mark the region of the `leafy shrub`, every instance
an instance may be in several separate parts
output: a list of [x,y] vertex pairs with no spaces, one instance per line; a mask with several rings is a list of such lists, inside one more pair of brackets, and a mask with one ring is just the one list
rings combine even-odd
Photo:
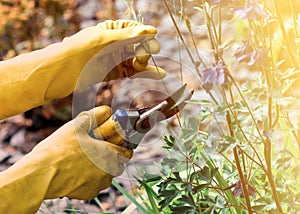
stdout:
[[[198,40],[193,28],[201,27],[206,29],[208,39],[211,45],[211,63],[206,66],[200,54],[190,55],[195,68],[202,80],[202,87],[210,96],[211,100],[192,100],[193,105],[201,105],[201,111],[196,119],[191,121],[182,116],[181,129],[177,136],[165,137],[166,149],[170,152],[170,156],[161,162],[161,175],[147,174],[139,181],[149,197],[144,201],[149,213],[297,213],[300,209],[299,169],[300,145],[299,111],[296,101],[299,97],[299,89],[296,84],[299,80],[299,34],[300,30],[299,5],[298,1],[264,1],[260,0],[244,1],[212,1],[164,1],[165,6],[171,18],[182,43],[193,42],[191,46],[198,52]],[[245,69],[250,73],[255,73],[257,78],[241,82],[235,78],[240,71]],[[205,20],[201,26],[191,23],[189,14],[195,15]],[[180,24],[181,20],[185,21],[185,25],[190,35],[184,34]],[[195,11],[187,14],[185,8],[186,4],[191,4]],[[233,29],[234,35],[229,36],[224,29]],[[193,51],[185,46],[188,52]],[[217,132],[212,132],[212,126]]]

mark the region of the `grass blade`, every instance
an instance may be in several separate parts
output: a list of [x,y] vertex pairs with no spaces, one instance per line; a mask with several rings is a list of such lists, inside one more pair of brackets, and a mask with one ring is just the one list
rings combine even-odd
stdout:
[[113,185],[125,196],[133,203],[136,205],[139,210],[145,214],[146,214],[150,213],[138,202],[137,201],[132,195],[128,192],[119,184],[114,180],[112,180],[112,185]]

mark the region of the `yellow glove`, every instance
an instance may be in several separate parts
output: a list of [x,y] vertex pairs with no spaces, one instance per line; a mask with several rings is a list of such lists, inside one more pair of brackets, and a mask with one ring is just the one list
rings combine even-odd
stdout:
[[[6,61],[0,62],[0,99],[2,104],[0,107],[0,119],[19,113],[23,112],[55,98],[61,98],[71,94],[74,90],[76,83],[81,72],[89,60],[98,52],[108,46],[121,41],[125,41],[122,43],[118,43],[120,49],[125,48],[126,52],[134,52],[140,56],[121,62],[104,80],[109,80],[132,75],[143,70],[149,71],[149,78],[159,79],[165,77],[165,71],[146,65],[150,54],[159,52],[159,47],[158,42],[153,38],[157,32],[155,27],[140,24],[133,21],[120,20],[118,21],[106,21],[95,26],[84,29],[72,36],[64,39],[62,42],[51,45],[43,49],[22,55]],[[106,53],[111,49],[107,48]],[[120,57],[116,54],[113,55]]]
[[[73,120],[67,123],[47,138],[41,142],[29,153],[7,170],[0,173],[0,213],[35,213],[44,199],[49,199],[67,196],[72,198],[89,200],[96,196],[100,190],[107,188],[111,183],[113,177],[121,174],[123,170],[123,164],[131,158],[132,154],[132,150],[111,143],[121,144],[118,142],[114,142],[110,143],[102,140],[97,140],[89,136],[90,132],[102,124],[110,117],[110,108],[106,106],[101,106],[80,114]],[[111,127],[108,132],[113,131],[115,127]]]

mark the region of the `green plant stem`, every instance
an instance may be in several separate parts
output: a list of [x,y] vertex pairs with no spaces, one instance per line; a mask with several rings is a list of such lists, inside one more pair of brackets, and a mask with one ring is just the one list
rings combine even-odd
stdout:
[[278,0],[273,0],[273,2],[278,19],[281,31],[282,31],[282,35],[285,41],[288,53],[292,63],[295,68],[298,68],[299,65],[298,65],[296,60],[293,54],[293,49],[291,45],[291,43],[288,37],[284,24],[282,17],[280,13],[278,2]]
[[195,37],[193,33],[190,25],[188,24],[186,24],[192,39],[193,44],[197,57],[201,63],[204,67],[206,70],[207,68],[207,66],[202,59],[199,54],[199,53],[196,42]]
[[[251,148],[252,148],[258,159],[260,163],[261,164],[257,164],[262,167],[263,165],[263,163],[260,157],[260,156],[257,151],[252,144],[246,135],[243,129],[242,128],[240,123],[238,122],[237,125],[244,138],[247,142]],[[233,110],[232,109],[225,96],[225,93],[222,93],[224,97],[224,99],[229,110],[233,117],[234,117],[235,121],[239,121],[238,120],[237,116]],[[231,88],[230,83],[229,84],[229,88],[230,88],[229,92],[230,92],[231,101],[234,102]],[[224,90],[225,92],[225,89]]]
[[247,102],[239,88],[239,87],[234,79],[230,73],[228,73],[228,78],[229,76],[235,86],[245,105],[249,112],[253,122],[259,135],[259,136],[263,143],[265,143],[264,141],[264,137],[262,135],[258,126],[255,118],[250,107],[247,103]]
[[213,35],[211,28],[211,24],[210,23],[211,19],[209,15],[207,9],[206,11],[205,3],[203,6],[203,9],[205,13],[206,25],[208,32],[209,40],[211,44],[212,50],[214,50],[214,58],[216,63],[219,59],[218,55],[217,48],[214,41],[215,41]]
[[93,199],[98,206],[103,210],[101,203],[101,201],[96,197]]
[[150,204],[152,209],[149,210],[153,210],[151,212],[151,214],[160,214],[156,199],[157,199],[157,194],[153,191],[154,190],[150,188],[146,182],[142,180],[138,180],[141,185],[145,190],[147,194]]
[[[228,186],[229,186],[227,182],[218,171],[215,176],[216,180],[217,180],[218,184],[221,188],[222,189],[225,190],[225,193],[226,196],[229,201],[233,204],[234,204],[235,210],[237,213],[238,214],[242,214],[243,212],[240,206],[244,204],[240,204],[236,197],[234,196],[230,190],[227,189]],[[216,167],[211,159],[206,156],[205,154],[201,153],[202,156],[209,167],[210,168],[216,168]],[[243,208],[245,208],[244,206]]]
[[[172,13],[169,6],[168,5],[166,1],[167,0],[163,0],[165,6],[171,19],[174,26],[178,35],[184,46],[184,47],[188,54],[190,59],[192,62],[199,77],[202,78],[202,74],[200,72],[198,68],[198,64],[194,59],[186,43],[180,30]],[[219,103],[217,101],[211,93],[212,92],[208,92],[208,93],[212,99],[215,103]],[[200,61],[203,62],[205,61],[200,58]],[[204,67],[208,67],[204,64],[203,65]],[[205,90],[203,87],[203,85],[200,86]]]
[[[235,209],[238,214],[241,214],[242,212],[240,205],[238,201],[235,196],[234,197],[231,191],[225,191],[225,195],[231,203],[234,204]],[[220,189],[225,190],[228,186],[227,182],[226,181],[221,175],[218,171],[216,175],[215,174],[216,181],[214,178],[213,180],[216,184],[220,186]],[[177,147],[180,154],[187,159],[187,161],[191,163],[193,167],[197,167],[200,169],[202,169],[202,167],[193,161],[190,157],[185,155],[180,149],[181,148]],[[216,168],[212,160],[208,159],[202,152],[201,154],[202,156],[205,160],[210,168]],[[193,184],[189,182],[182,182],[185,183]],[[193,183],[195,184],[199,184],[197,183]],[[195,168],[194,169],[195,171]]]
[[271,127],[272,130],[276,125],[278,121],[279,117],[279,107],[277,103],[276,102],[275,108],[276,106],[275,110],[276,108],[276,114],[275,119]]
[[112,185],[114,186],[125,196],[132,202],[136,205],[139,210],[145,214],[149,214],[149,212],[138,202],[136,200],[133,196],[132,197],[130,193],[129,193],[120,185],[114,180],[112,180]]
[[169,14],[175,28],[179,37],[183,44],[192,62],[195,66],[195,68],[200,78],[202,76],[197,66],[197,64],[194,59],[189,49],[188,48],[186,43],[184,39],[182,34],[181,34],[180,30],[172,13],[168,5],[166,0],[163,0],[165,6]]
[[[263,141],[264,145],[264,154],[267,166],[267,174],[268,180],[271,187],[272,193],[274,199],[279,213],[282,213],[282,209],[280,204],[277,192],[275,183],[273,177],[271,169],[271,144],[264,139],[260,131],[256,122],[253,114],[249,106],[248,106],[246,101],[233,77],[229,74],[228,75],[234,84],[247,107],[250,114],[258,132],[262,141]],[[268,167],[269,164],[270,167]]]
[[264,165],[262,165],[258,162],[252,157],[242,149],[238,146],[239,150],[253,162],[255,163],[260,167],[266,172],[266,169],[262,166]]
[[272,126],[272,122],[273,124],[272,119],[272,97],[271,94],[268,98],[268,117],[269,121],[268,128],[270,130]]
[[280,202],[279,198],[277,193],[276,186],[273,176],[272,172],[271,157],[271,152],[272,146],[269,138],[267,137],[265,142],[264,153],[266,163],[267,167],[267,172],[266,172],[269,182],[272,192],[273,197],[277,208],[277,210],[279,213],[283,213]]
[[222,9],[220,3],[218,6],[219,11],[218,9],[218,19],[219,17],[218,24],[219,24],[218,33],[219,37],[218,35],[218,41],[220,45],[222,41]]
[[[240,160],[239,160],[237,147],[234,147],[233,150],[234,157],[236,164],[236,165],[238,172],[241,183],[243,193],[246,203],[247,209],[249,213],[250,214],[254,213],[253,212],[251,205],[249,193],[247,184],[245,178],[245,177],[240,164]],[[226,114],[226,118],[228,125],[231,138],[232,137],[234,137],[234,134],[231,128],[232,126],[230,117],[229,112]]]

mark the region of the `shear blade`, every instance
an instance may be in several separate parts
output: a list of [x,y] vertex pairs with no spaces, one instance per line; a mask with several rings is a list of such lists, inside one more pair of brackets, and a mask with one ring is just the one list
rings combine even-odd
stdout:
[[[186,90],[186,85],[183,85],[179,90],[174,93],[175,95],[176,96],[171,96],[165,100],[168,102],[168,106],[162,110],[163,115],[164,113],[165,119],[167,119],[178,113],[187,103],[185,101],[189,100],[192,96],[194,91],[193,90],[189,91],[187,88]],[[184,94],[184,92],[187,90],[188,90],[188,92]]]
[[[145,112],[140,115],[140,119],[137,123],[141,124],[145,123],[142,121],[148,121],[151,116],[156,115],[155,119],[155,123],[169,118],[176,114],[186,105],[185,101],[189,100],[192,96],[193,94],[193,90],[191,90],[191,91],[186,88],[186,84],[182,86],[171,95],[166,98],[158,104],[153,107],[152,107]],[[162,112],[160,116],[155,113],[156,111]]]
[[[172,108],[172,107],[176,105],[176,104],[180,99],[184,93],[186,89],[186,84],[185,84],[182,86],[171,95],[164,99],[164,100],[168,102],[168,105],[163,109],[168,110]],[[164,111],[161,112],[164,113]]]

